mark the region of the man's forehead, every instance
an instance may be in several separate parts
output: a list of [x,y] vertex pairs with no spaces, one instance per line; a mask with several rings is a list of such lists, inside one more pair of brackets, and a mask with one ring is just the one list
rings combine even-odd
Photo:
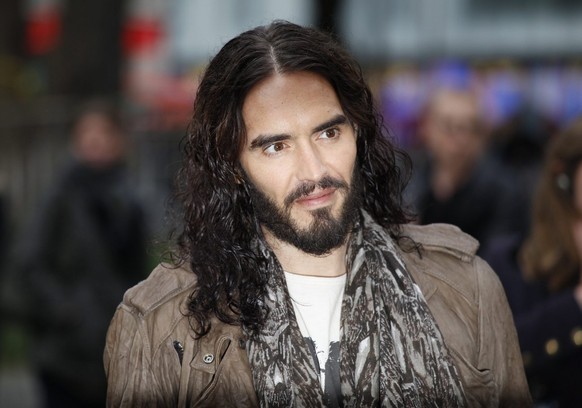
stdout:
[[249,138],[253,139],[260,134],[266,134],[289,133],[301,129],[302,132],[312,129],[316,129],[324,123],[344,114],[337,95],[332,86],[321,76],[308,72],[298,72],[300,73],[280,74],[265,79],[253,87],[245,99],[242,112],[244,124]]

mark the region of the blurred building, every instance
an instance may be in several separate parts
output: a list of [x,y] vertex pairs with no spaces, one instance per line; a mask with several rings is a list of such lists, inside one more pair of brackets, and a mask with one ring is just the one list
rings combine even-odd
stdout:
[[574,0],[366,0],[300,0],[291,2],[284,0],[118,0],[78,2],[71,0],[8,0],[2,3],[0,23],[0,166],[9,210],[16,226],[29,215],[54,175],[54,169],[65,153],[64,134],[72,116],[70,110],[81,99],[101,93],[113,94],[123,101],[135,141],[133,160],[135,181],[146,200],[151,204],[150,217],[160,219],[172,175],[178,159],[177,142],[184,133],[196,89],[197,77],[211,56],[225,41],[241,31],[276,18],[333,29],[359,59],[368,73],[382,111],[397,141],[406,148],[415,148],[415,127],[428,90],[441,81],[464,81],[479,89],[490,123],[496,127],[526,107],[562,125],[582,111],[582,3]]
[[582,24],[582,3],[576,0],[437,0],[430,1],[371,0],[364,3],[354,0],[346,0],[341,19],[343,32],[348,43],[361,59],[387,61],[398,59],[408,59],[423,60],[446,57],[479,58],[532,58],[576,57],[582,50]]

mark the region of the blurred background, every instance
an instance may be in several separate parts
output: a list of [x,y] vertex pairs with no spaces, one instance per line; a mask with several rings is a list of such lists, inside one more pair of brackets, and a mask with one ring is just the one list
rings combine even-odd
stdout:
[[[73,287],[47,294],[46,265],[57,265],[63,223],[72,225],[67,241],[78,243],[91,234],[90,222],[113,227],[93,234],[90,247],[105,236],[118,245],[102,251],[122,252],[126,261],[130,250],[141,264],[136,276],[119,278],[112,271],[111,282],[122,291],[145,275],[159,260],[167,230],[166,205],[180,158],[179,141],[185,133],[199,76],[211,56],[230,38],[247,29],[277,18],[331,30],[361,62],[393,141],[412,155],[416,168],[407,196],[408,204],[419,213],[418,222],[444,221],[458,223],[445,215],[452,209],[438,206],[456,190],[453,172],[466,173],[479,156],[487,156],[498,170],[484,176],[486,192],[453,207],[454,213],[488,207],[472,218],[488,219],[485,226],[459,220],[460,227],[481,239],[483,248],[494,233],[525,234],[529,229],[530,205],[548,141],[582,113],[582,2],[575,0],[90,0],[3,0],[0,6],[0,270],[3,275],[1,344],[0,407],[42,407],[45,399],[42,389],[53,378],[51,372],[38,372],[32,350],[39,348],[35,329],[29,329],[30,302],[38,309],[54,307],[49,299],[76,299]],[[440,188],[429,193],[423,169],[435,169],[440,152],[430,150],[431,145],[444,146],[444,142],[430,142],[437,129],[454,132],[460,152],[442,152],[443,161],[467,163],[446,175]],[[117,120],[108,121],[98,142],[83,142],[82,113],[97,105],[115,106]],[[475,107],[462,118],[434,108],[454,105],[464,95],[469,98],[460,105]],[[62,214],[75,199],[91,210],[77,217]],[[76,264],[59,278],[69,283],[71,274],[84,274],[83,266]],[[42,285],[37,296],[30,293],[25,274]],[[87,186],[112,186],[70,194]],[[461,141],[462,135],[473,135],[473,146]],[[94,196],[108,196],[108,203],[97,203]],[[111,305],[101,307],[106,322]],[[127,245],[143,240],[141,247],[128,249]],[[110,148],[105,140],[123,140]],[[495,215],[486,212],[504,202]],[[70,301],[69,308],[87,310]],[[113,260],[105,268],[114,271]],[[49,321],[34,324],[51,326]],[[95,287],[89,279],[84,285]]]

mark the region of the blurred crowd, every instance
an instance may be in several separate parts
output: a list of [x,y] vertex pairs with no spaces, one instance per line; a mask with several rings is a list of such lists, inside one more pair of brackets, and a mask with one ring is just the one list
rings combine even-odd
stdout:
[[415,146],[408,146],[415,165],[406,199],[416,215],[416,222],[423,224],[444,222],[454,224],[480,241],[479,255],[489,262],[501,280],[514,316],[532,396],[538,407],[582,407],[582,266],[582,115],[565,123],[553,123],[532,110],[520,109],[495,127],[488,121],[479,94],[473,88],[450,83],[435,87],[428,93],[417,120]]
[[[404,198],[420,224],[450,222],[480,241],[479,255],[489,262],[501,280],[513,312],[532,395],[539,407],[582,407],[582,301],[582,117],[559,123],[525,106],[494,122],[479,92],[467,82],[442,80],[429,88],[408,127],[400,127],[384,99],[385,120],[397,142],[410,153],[415,168]],[[120,110],[109,101],[96,100],[81,106],[70,128],[70,155],[58,178],[31,219],[15,239],[14,250],[8,252],[6,197],[0,196],[0,256],[9,261],[0,263],[2,336],[0,364],[6,364],[15,348],[9,342],[25,341],[24,354],[38,384],[41,407],[104,407],[104,378],[101,359],[107,325],[125,290],[140,281],[149,271],[147,248],[151,235],[144,205],[130,180],[127,162],[134,150]],[[23,334],[14,340],[14,327]]]

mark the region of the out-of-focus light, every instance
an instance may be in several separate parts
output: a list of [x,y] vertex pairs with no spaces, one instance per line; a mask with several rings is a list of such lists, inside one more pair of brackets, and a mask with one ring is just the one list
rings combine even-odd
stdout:
[[128,55],[133,55],[150,51],[155,49],[162,39],[164,35],[163,27],[161,22],[157,20],[151,19],[134,18],[127,21],[124,27],[122,40],[124,52]]
[[61,11],[56,5],[50,6],[36,8],[31,9],[26,17],[26,22],[25,31],[27,52],[31,55],[44,55],[56,48],[60,40],[62,28],[61,17]]

